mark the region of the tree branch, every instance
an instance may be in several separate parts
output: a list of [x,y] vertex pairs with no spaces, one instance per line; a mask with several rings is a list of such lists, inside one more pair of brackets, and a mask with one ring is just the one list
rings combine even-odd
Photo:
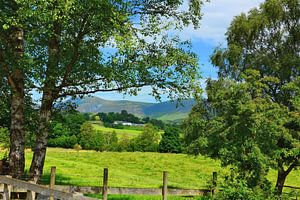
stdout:
[[65,92],[59,95],[58,94],[58,98],[67,97],[65,96],[79,95],[83,95],[90,94],[98,92],[108,92],[117,91],[121,91],[132,88],[139,88],[141,87],[150,85],[151,84],[143,83],[142,84],[138,84],[129,86],[125,86],[116,88],[104,89],[97,89],[86,91],[77,90],[79,91],[73,91]]
[[299,162],[299,158],[300,155],[298,155],[298,157],[296,157],[294,161],[288,168],[285,172],[287,175],[296,167],[298,162]]

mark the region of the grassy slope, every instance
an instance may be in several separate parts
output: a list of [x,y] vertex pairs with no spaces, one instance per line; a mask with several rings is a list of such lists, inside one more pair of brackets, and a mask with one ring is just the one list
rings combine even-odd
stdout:
[[[57,184],[66,184],[98,186],[102,184],[103,167],[109,167],[109,185],[119,187],[131,187],[158,188],[162,186],[162,172],[165,170],[169,171],[169,186],[177,188],[205,188],[206,183],[210,178],[213,171],[218,171],[221,178],[224,170],[221,170],[218,162],[202,157],[196,158],[181,154],[169,154],[149,153],[133,152],[135,153],[123,152],[122,153],[110,152],[79,151],[54,148],[48,148],[44,171],[46,180],[49,174],[51,166],[57,166]],[[26,153],[26,168],[28,170],[32,156],[32,152],[28,150]]]
[[[97,124],[92,124],[95,129],[98,130],[102,131],[103,132],[110,132],[110,133],[114,131],[115,131],[119,139],[120,137],[121,139],[122,135],[126,135],[130,138],[132,138],[138,136],[141,132],[142,134],[142,130],[134,130],[133,128],[127,129],[126,128],[122,129],[109,128],[107,127],[101,126]],[[158,132],[161,134],[163,134],[163,131]]]
[[[217,170],[219,180],[222,181],[227,170],[220,168],[219,162],[207,158],[201,157],[196,158],[182,154],[169,154],[149,153],[133,152],[135,153],[125,152],[121,153],[109,152],[80,151],[52,148],[48,148],[44,172],[46,179],[52,165],[57,167],[57,184],[86,185],[94,186],[101,185],[102,181],[103,167],[109,167],[109,185],[121,187],[142,187],[149,188],[153,187],[157,188],[162,186],[162,171],[166,170],[169,171],[169,186],[177,188],[205,188],[207,180],[210,180],[212,172]],[[286,185],[299,186],[300,182],[299,170],[291,173],[287,178]],[[32,156],[32,152],[27,149],[26,156],[26,167],[28,170]],[[269,178],[275,185],[276,175],[275,170],[269,174]],[[4,152],[0,150],[0,159]]]
[[93,124],[93,127],[97,130],[99,130],[103,132],[111,132],[115,131],[117,133],[118,137],[120,137],[125,134],[129,136],[127,137],[135,137],[141,133],[143,131],[139,130],[123,129],[118,129],[110,128],[102,126],[95,124]]
[[182,120],[188,117],[188,113],[184,113],[176,112],[175,113],[171,113],[162,115],[156,118],[163,121],[173,121]]

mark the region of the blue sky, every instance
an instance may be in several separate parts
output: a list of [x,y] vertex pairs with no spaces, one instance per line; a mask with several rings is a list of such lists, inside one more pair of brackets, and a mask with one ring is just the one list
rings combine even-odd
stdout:
[[[195,31],[192,26],[186,28],[182,31],[178,33],[180,37],[184,40],[191,40],[193,45],[193,50],[198,56],[199,60],[199,64],[203,79],[202,82],[205,82],[205,78],[217,78],[217,69],[212,66],[209,61],[209,58],[213,51],[216,46],[220,45],[225,46],[225,34],[228,27],[233,18],[243,12],[248,12],[251,8],[258,7],[264,0],[211,0],[210,2],[205,4],[202,10],[203,14],[203,18],[201,22],[201,27]],[[141,90],[137,96],[131,96],[120,94],[115,92],[98,93],[94,95],[104,99],[113,100],[127,100],[136,101],[151,102],[155,102],[155,99],[149,95],[150,89],[149,87],[146,87]],[[163,96],[162,101],[169,100]]]

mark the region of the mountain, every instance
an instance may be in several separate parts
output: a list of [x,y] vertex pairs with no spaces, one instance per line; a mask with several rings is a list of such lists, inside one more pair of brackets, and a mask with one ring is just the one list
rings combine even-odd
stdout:
[[112,112],[121,112],[121,110],[127,110],[128,112],[140,117],[144,116],[148,116],[152,118],[155,118],[168,121],[173,121],[182,119],[186,117],[195,103],[195,100],[186,100],[182,102],[182,105],[177,104],[176,102],[172,102],[168,101],[159,103],[151,103],[128,101],[124,100],[116,101],[105,100],[98,97],[92,96],[94,97],[88,97],[81,99],[77,99],[75,103],[78,105],[77,110],[81,112],[88,112],[92,113],[105,112],[105,113]]

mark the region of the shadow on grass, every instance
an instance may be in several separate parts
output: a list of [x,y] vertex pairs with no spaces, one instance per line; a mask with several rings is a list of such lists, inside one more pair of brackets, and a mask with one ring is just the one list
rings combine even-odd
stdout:
[[[64,176],[61,174],[56,174],[55,179],[55,184],[58,185],[69,185],[71,184],[70,180],[71,182],[71,178]],[[50,173],[44,173],[42,177],[41,182],[44,184],[48,184],[50,183],[50,179],[51,175]]]

